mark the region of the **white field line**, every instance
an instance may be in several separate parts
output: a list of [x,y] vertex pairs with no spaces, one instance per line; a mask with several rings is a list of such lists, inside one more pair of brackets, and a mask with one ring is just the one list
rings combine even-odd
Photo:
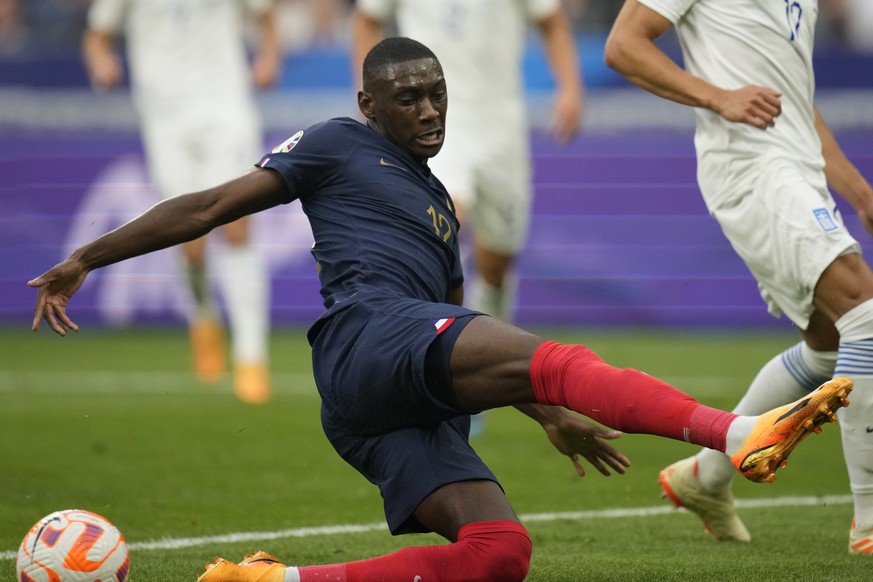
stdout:
[[[171,550],[214,544],[261,541],[299,537],[308,537],[320,535],[336,535],[388,530],[384,523],[371,523],[295,528],[271,531],[249,532],[237,532],[211,536],[176,538],[164,538],[150,541],[129,543],[129,548],[134,551]],[[652,507],[626,508],[525,514],[520,516],[521,522],[545,522],[565,520],[632,518],[657,516],[677,512],[675,508],[666,504]],[[736,500],[736,506],[740,508],[825,506],[851,504],[853,498],[849,495],[837,496],[790,496],[760,499]],[[0,555],[0,560],[14,560],[18,551],[2,551]]]

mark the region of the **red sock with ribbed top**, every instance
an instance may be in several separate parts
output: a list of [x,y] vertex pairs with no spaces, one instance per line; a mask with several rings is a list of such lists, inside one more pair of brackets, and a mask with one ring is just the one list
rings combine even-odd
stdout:
[[377,581],[384,582],[439,581],[444,582],[478,580],[523,581],[528,572],[532,548],[531,540],[525,528],[519,523],[511,521],[470,522],[459,529],[457,542],[445,545],[410,547],[376,558],[334,565],[297,567],[300,582],[356,582]]
[[533,356],[530,368],[530,376],[538,403],[562,406],[588,417],[608,427],[628,433],[650,434],[688,442],[721,451],[725,450],[727,430],[737,415],[702,405],[689,395],[658,379],[637,370],[617,368],[606,363],[590,349],[580,345],[565,345],[547,340],[538,347]]

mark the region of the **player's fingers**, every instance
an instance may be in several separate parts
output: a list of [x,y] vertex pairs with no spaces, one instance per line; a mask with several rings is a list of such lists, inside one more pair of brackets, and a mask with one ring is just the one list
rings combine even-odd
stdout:
[[45,305],[45,300],[44,293],[40,292],[37,298],[37,302],[34,311],[34,315],[32,323],[32,330],[36,332],[39,328],[43,317]]
[[603,456],[614,469],[623,473],[625,467],[630,467],[630,462],[628,458],[613,447],[606,443],[600,443],[603,451]]
[[750,113],[743,118],[744,122],[757,128],[762,129],[766,129],[769,125],[769,123],[756,114]]
[[65,304],[49,299],[45,299],[45,304],[43,308],[43,312],[46,320],[49,324],[52,330],[64,337],[68,330],[78,332],[79,328],[69,317],[66,313]]
[[66,328],[74,332],[80,331],[78,325],[73,322],[66,313],[65,309],[61,309],[58,315],[60,320]]
[[624,434],[622,432],[617,430],[598,427],[597,436],[601,438],[608,439],[612,440],[620,437]]
[[600,473],[605,476],[611,476],[611,473],[608,467],[604,464],[603,460],[604,456],[603,452],[599,452],[596,454],[587,455],[586,458],[596,470]]
[[37,288],[40,287],[44,286],[46,284],[46,280],[41,276],[36,278],[35,278],[28,281],[27,284],[28,286]]
[[552,130],[553,138],[559,143],[564,144],[573,139],[579,130],[579,117],[572,114],[557,114],[552,124]]
[[574,455],[569,455],[569,457],[574,466],[576,473],[581,477],[585,477],[585,472],[584,468],[580,462],[579,463],[578,455],[572,454]]
[[44,309],[44,316],[51,329],[57,333],[62,336],[66,336],[66,329],[60,324],[55,316],[53,307],[49,305]]
[[630,466],[629,460],[619,453],[617,456],[615,455],[607,457],[607,462],[617,473],[622,474],[626,474],[626,468]]

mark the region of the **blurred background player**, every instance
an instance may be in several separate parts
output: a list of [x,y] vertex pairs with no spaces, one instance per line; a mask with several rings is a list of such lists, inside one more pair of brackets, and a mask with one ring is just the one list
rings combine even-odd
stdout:
[[[257,159],[263,148],[261,123],[253,95],[252,84],[262,89],[276,84],[282,66],[272,0],[95,0],[91,6],[83,42],[83,54],[92,85],[99,89],[119,86],[123,81],[123,68],[115,39],[124,35],[134,100],[137,107],[147,162],[153,183],[164,198],[204,188],[208,185],[237,175]],[[234,363],[234,389],[239,399],[249,403],[264,403],[271,397],[271,384],[268,369],[269,304],[269,276],[265,261],[251,241],[249,218],[243,218],[222,228],[225,243],[219,277],[228,314]],[[221,317],[211,293],[206,264],[206,238],[183,244],[184,268],[194,302],[189,324],[195,371],[202,382],[215,383],[225,375],[227,366]],[[259,34],[258,51],[249,67],[245,36],[249,19],[255,20]]]
[[[513,262],[525,244],[530,218],[532,197],[530,149],[522,64],[529,25],[533,23],[542,36],[544,51],[556,83],[552,128],[554,139],[563,143],[573,138],[579,129],[583,105],[583,85],[573,34],[560,0],[443,0],[358,0],[352,18],[354,70],[359,78],[363,57],[391,28],[430,47],[441,61],[451,94],[451,109],[444,148],[428,164],[452,196],[461,223],[472,229],[472,272],[468,271],[466,304],[471,308],[512,323],[516,301],[517,280],[513,274]],[[483,416],[475,415],[471,434],[478,435],[483,429]]]
[[522,75],[522,63],[529,22],[535,23],[542,36],[546,55],[556,82],[553,123],[553,136],[564,143],[577,133],[582,115],[583,89],[574,39],[560,0],[527,0],[515,3],[498,0],[358,0],[352,19],[356,72],[368,50],[384,36],[386,28],[396,23],[398,33],[426,44],[439,56],[451,93],[451,113],[445,146],[429,165],[446,187],[466,225],[473,227],[473,259],[475,267],[467,300],[471,308],[511,322],[515,301],[515,286],[511,276],[513,261],[525,243],[531,208],[531,173],[529,135]]
[[[803,341],[779,354],[759,371],[734,413],[752,414],[798,399],[834,374],[854,380],[855,396],[852,409],[839,412],[842,441],[854,503],[854,517],[849,536],[849,552],[873,555],[873,272],[860,256],[860,246],[845,228],[829,187],[853,206],[865,228],[873,234],[873,188],[846,157],[814,105],[813,41],[817,13],[814,2],[739,2],[727,4],[711,0],[627,0],[617,18],[604,50],[607,63],[637,84],[655,94],[696,108],[697,129],[695,137],[699,185],[708,209],[756,279],[770,313],[787,316],[799,329]],[[676,463],[661,472],[660,485],[673,502],[696,512],[719,539],[750,540],[749,532],[734,511],[728,460],[723,454],[704,452]],[[685,69],[679,67],[654,42],[674,26],[682,43]]]

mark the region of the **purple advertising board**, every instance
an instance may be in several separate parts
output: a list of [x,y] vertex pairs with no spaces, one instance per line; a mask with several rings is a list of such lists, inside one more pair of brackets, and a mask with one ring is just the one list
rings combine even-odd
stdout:
[[[788,321],[770,318],[757,292],[757,286],[706,211],[695,182],[695,163],[690,132],[584,134],[565,147],[536,135],[533,144],[535,200],[529,242],[518,263],[519,289],[518,322],[527,325],[726,327],[789,327]],[[147,179],[138,138],[135,134],[61,132],[6,134],[0,142],[0,278],[0,324],[28,327],[36,294],[25,282],[66,256],[73,248],[125,222],[158,200]],[[93,272],[70,307],[75,320],[84,324],[174,323],[183,321],[187,298],[178,273],[178,255],[172,248]],[[309,324],[322,310],[314,264],[309,254],[312,235],[297,202],[255,216],[255,240],[267,255],[272,276],[272,314],[275,324]],[[869,133],[840,135],[846,153],[869,177],[873,177],[873,136]],[[873,249],[852,210],[841,204],[846,223],[870,256]],[[221,237],[212,237],[209,251],[220,265]]]

